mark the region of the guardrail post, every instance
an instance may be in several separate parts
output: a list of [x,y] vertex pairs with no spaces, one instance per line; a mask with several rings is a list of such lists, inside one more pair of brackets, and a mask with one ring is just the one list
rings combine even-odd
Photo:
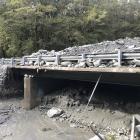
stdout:
[[22,57],[21,64],[22,65],[24,66],[25,64],[25,57]]
[[55,62],[57,66],[60,64],[60,55],[56,55],[56,57]]
[[119,48],[118,50],[118,66],[120,67],[122,64],[122,52]]
[[15,65],[14,64],[14,58],[11,58],[11,66]]
[[38,58],[37,63],[38,61],[38,66],[40,66],[41,59],[41,55],[39,55]]
[[82,60],[86,60],[86,55],[84,54],[82,54]]
[[4,65],[4,58],[2,58],[1,61],[1,65]]

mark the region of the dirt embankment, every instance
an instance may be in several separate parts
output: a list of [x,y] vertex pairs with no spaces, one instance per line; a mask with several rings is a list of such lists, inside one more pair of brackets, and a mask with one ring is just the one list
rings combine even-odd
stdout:
[[22,90],[23,81],[18,79],[19,80],[15,79],[15,78],[11,70],[12,69],[10,69],[5,65],[4,65],[0,67],[0,97],[2,98],[9,97],[18,96],[23,94],[23,88]]
[[[130,137],[130,128],[132,115],[136,114],[139,115],[140,107],[139,94],[136,94],[139,92],[139,88],[135,87],[135,91],[129,87],[123,88],[120,86],[115,87],[110,85],[99,85],[88,107],[85,112],[85,108],[93,88],[95,84],[89,83],[79,84],[74,82],[66,87],[56,91],[50,93],[45,96],[43,100],[41,105],[30,111],[27,111],[21,108],[21,99],[10,99],[0,100],[0,118],[1,122],[0,127],[0,139],[4,140],[4,139],[8,140],[15,139],[13,140],[33,139],[37,140],[39,139],[43,140],[47,139],[52,140],[65,140],[69,139],[76,140],[90,140],[88,139],[94,136],[94,135],[89,126],[92,126],[95,130],[108,137],[110,136],[115,138],[115,140],[128,140]],[[48,110],[53,107],[61,108],[64,112],[59,116],[50,119],[47,115]],[[132,97],[133,92],[133,99]]]
[[[132,115],[139,115],[140,107],[140,102],[138,99],[138,94],[139,88],[134,89],[133,91],[133,87],[120,87],[120,89],[116,89],[120,86],[109,88],[112,85],[108,85],[100,86],[97,90],[95,95],[92,99],[88,107],[85,112],[85,109],[86,106],[94,85],[90,87],[88,86],[84,87],[83,85],[79,87],[76,83],[76,86],[72,87],[64,88],[55,92],[48,94],[44,100],[44,103],[40,106],[40,110],[46,115],[47,110],[53,107],[61,108],[64,112],[63,114],[58,117],[54,117],[53,121],[57,121],[63,123],[67,123],[72,127],[81,128],[85,130],[90,131],[89,125],[90,126],[91,126],[96,130],[101,133],[105,135],[112,135],[118,140],[123,139],[121,140],[129,139],[130,135],[130,132]],[[132,92],[136,92],[134,93],[132,98]]]

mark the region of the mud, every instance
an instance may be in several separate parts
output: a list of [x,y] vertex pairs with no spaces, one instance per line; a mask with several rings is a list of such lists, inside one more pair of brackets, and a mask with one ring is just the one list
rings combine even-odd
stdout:
[[30,111],[23,110],[21,107],[21,99],[9,99],[7,100],[0,100],[0,106],[4,108],[5,107],[11,105],[14,111],[13,113],[12,113],[10,118],[2,124],[0,124],[0,140],[44,140],[48,139],[49,140],[86,140],[93,136],[94,135],[90,132],[86,132],[83,130],[79,128],[78,129],[74,128],[70,128],[70,127],[67,123],[63,124],[58,122],[56,122],[46,116],[42,115],[42,111],[41,113],[38,108],[34,109]]
[[[94,130],[106,136],[106,137],[113,136],[117,140],[128,140],[130,137],[130,128],[132,116],[137,114],[139,116],[140,107],[139,94],[139,87],[132,88],[130,87],[122,88],[121,86],[101,85],[97,88],[95,95],[92,100],[85,112],[85,107],[94,85],[93,83],[84,83],[80,84],[73,82],[68,86],[52,92],[48,93],[44,98],[41,104],[33,110],[27,111],[21,108],[21,102],[23,98],[0,99],[0,111],[3,110],[8,111],[8,118],[4,120],[4,122],[0,124],[0,140],[47,140],[87,140],[94,136],[93,132],[91,131],[90,126],[92,126]],[[47,111],[53,107],[55,107],[63,109],[64,113],[58,117],[52,118],[47,117]]]
[[131,87],[116,85],[118,86],[110,85],[100,85],[96,92],[96,93],[88,107],[85,112],[85,108],[91,93],[92,89],[93,85],[91,84],[92,86],[82,85],[82,86],[75,83],[72,84],[76,86],[74,86],[69,87],[58,90],[49,94],[48,93],[45,99],[44,97],[44,101],[40,107],[40,111],[41,110],[43,114],[46,114],[47,110],[53,107],[57,107],[63,109],[65,113],[61,116],[55,118],[54,120],[63,123],[68,123],[72,127],[81,128],[88,131],[91,131],[89,126],[91,126],[97,131],[106,136],[111,135],[115,136],[116,140],[125,139],[129,139],[130,135],[131,124],[131,120],[133,115],[137,115],[139,116],[140,105],[139,94],[139,87]]

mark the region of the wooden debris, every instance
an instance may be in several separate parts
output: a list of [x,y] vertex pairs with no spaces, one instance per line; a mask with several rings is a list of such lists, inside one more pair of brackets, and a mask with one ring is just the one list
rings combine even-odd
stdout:
[[94,130],[92,126],[90,126],[91,129],[94,134],[98,136],[101,140],[104,140],[98,132]]
[[135,117],[133,115],[132,120],[131,129],[131,133],[130,140],[134,140],[135,127]]

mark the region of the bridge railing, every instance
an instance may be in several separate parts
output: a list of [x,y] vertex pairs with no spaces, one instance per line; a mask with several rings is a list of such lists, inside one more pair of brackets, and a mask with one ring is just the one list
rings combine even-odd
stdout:
[[60,63],[63,62],[68,61],[73,62],[77,62],[89,59],[96,60],[117,60],[118,62],[118,66],[120,66],[122,65],[122,61],[129,60],[140,59],[140,52],[123,52],[119,49],[118,48],[118,52],[114,53],[100,54],[84,54],[75,56],[69,55],[51,55],[53,56],[47,55],[29,56],[25,56],[21,58],[1,58],[0,61],[0,65],[16,66],[17,65],[27,66],[36,65],[40,66],[42,62],[50,62],[56,65],[62,64]]

